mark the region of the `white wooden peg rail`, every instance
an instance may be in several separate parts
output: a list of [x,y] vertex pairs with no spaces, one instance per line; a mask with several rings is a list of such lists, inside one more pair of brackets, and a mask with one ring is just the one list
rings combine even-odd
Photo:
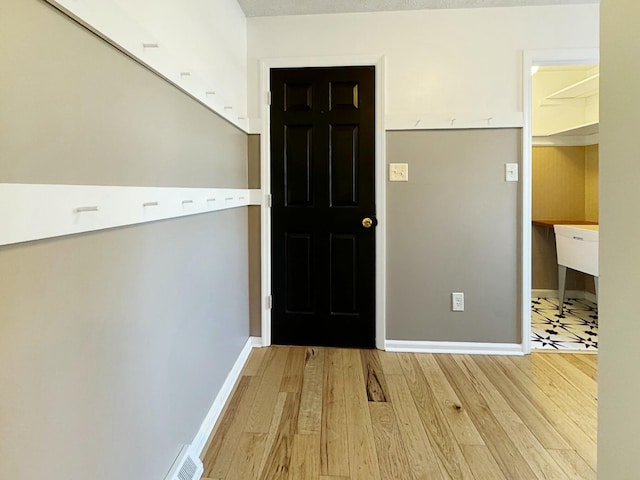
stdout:
[[260,205],[262,201],[261,191],[244,189],[151,187],[23,184],[0,183],[0,245],[4,245],[71,234],[178,217],[252,205]]

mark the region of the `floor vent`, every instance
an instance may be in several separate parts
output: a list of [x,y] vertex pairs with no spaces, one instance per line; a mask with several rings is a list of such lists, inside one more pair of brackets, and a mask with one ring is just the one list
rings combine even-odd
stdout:
[[178,456],[169,472],[165,478],[165,480],[200,480],[203,471],[203,467],[202,463],[198,457],[192,453],[189,445],[185,445]]

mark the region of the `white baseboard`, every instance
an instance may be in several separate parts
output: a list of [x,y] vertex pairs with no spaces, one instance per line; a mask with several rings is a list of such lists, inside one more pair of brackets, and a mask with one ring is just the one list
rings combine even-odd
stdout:
[[386,340],[385,345],[385,350],[394,352],[433,353],[462,354],[504,355],[524,355],[522,344],[502,343],[459,342],[420,341]]
[[226,403],[229,398],[246,362],[248,359],[252,349],[262,345],[261,339],[257,337],[249,337],[217,395],[211,407],[202,424],[191,445],[192,452],[197,456],[200,457],[220,415]]

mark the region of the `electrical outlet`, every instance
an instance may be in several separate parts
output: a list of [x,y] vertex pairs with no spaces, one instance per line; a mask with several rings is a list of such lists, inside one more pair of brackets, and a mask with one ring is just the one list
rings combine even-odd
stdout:
[[464,311],[464,293],[460,292],[453,292],[452,295],[452,310],[455,311]]

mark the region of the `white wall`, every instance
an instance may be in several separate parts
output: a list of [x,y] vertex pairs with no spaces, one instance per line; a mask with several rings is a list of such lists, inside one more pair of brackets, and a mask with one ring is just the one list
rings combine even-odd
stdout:
[[[246,66],[247,36],[247,26],[245,16],[236,0],[183,0],[179,2],[167,0],[115,0],[108,2],[100,0],[45,0],[68,12],[117,45],[154,69],[228,120],[243,129],[247,130],[247,70]],[[152,48],[147,45],[158,45]]]
[[462,115],[475,113],[495,116],[522,112],[521,75],[521,50],[539,49],[584,48],[598,46],[598,5],[560,6],[442,10],[253,18],[248,18],[249,82],[249,116],[259,118],[259,58],[279,57],[355,55],[386,55],[387,86],[385,112],[389,115],[419,113]]
[[617,2],[605,0],[602,5],[601,90],[600,133],[600,282],[599,314],[600,320],[599,383],[598,479],[636,480],[640,469],[638,450],[640,379],[637,368],[640,363],[640,351],[638,344],[640,329],[636,301],[640,287],[640,255],[637,250],[640,227],[637,208],[640,203],[640,162],[638,158],[638,143],[640,96],[632,94],[640,83],[640,70],[637,65],[640,54],[640,3],[636,1]]

